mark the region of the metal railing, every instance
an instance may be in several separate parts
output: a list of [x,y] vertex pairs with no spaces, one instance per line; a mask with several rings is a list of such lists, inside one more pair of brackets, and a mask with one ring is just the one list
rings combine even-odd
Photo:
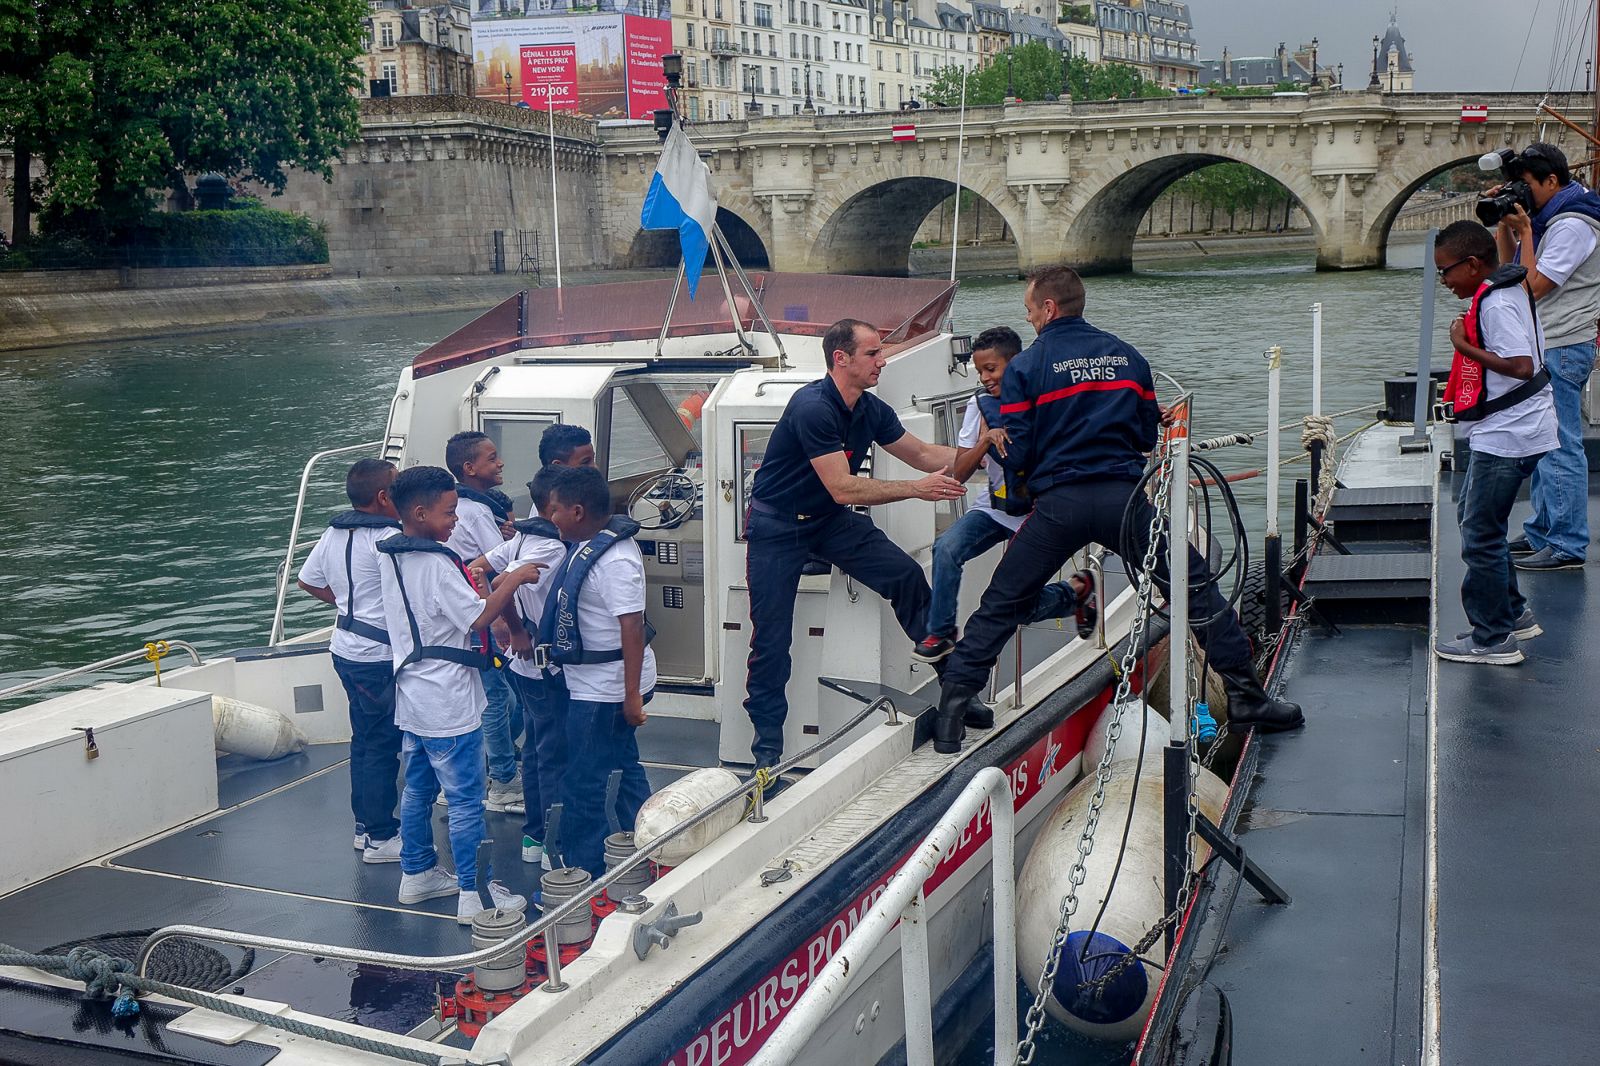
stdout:
[[268,641],[269,645],[276,645],[284,641],[283,619],[288,588],[292,579],[295,556],[314,545],[316,540],[300,542],[299,538],[306,499],[313,470],[318,463],[329,458],[363,451],[375,454],[384,444],[383,439],[319,452],[313,455],[304,467],[297,495],[288,547],[278,569],[274,611]]
[[156,676],[159,682],[159,659],[175,648],[188,654],[195,666],[203,665],[203,660],[198,650],[187,642],[179,640],[150,641],[139,649],[32,680],[0,690],[0,700],[38,689],[48,687],[68,679],[142,660],[157,664]]
[[906,1062],[916,1064],[935,1062],[932,1011],[934,996],[931,973],[927,907],[923,885],[946,855],[954,851],[969,823],[989,803],[992,831],[993,978],[995,1007],[994,1064],[1005,1066],[1013,1061],[1017,1045],[1015,910],[1015,813],[1008,775],[996,766],[980,770],[892,879],[878,899],[753,1058],[751,1066],[782,1066],[795,1060],[826,1019],[851,991],[852,981],[862,978],[863,964],[892,930],[899,929],[905,1020]]
[[[544,939],[550,978],[540,987],[547,992],[563,992],[567,986],[561,982],[556,931],[561,922],[581,909],[588,909],[595,898],[672,842],[732,803],[750,803],[749,823],[766,822],[762,789],[754,777],[744,780],[701,811],[637,851],[589,885],[587,891],[542,914],[539,919],[487,948],[449,956],[419,956],[353,948],[190,925],[172,925],[156,930],[142,944],[136,958],[136,972],[143,977],[154,949],[167,940],[179,937],[237,946],[313,956],[339,961],[419,971],[456,971],[495,959],[540,937]],[[886,713],[889,728],[905,725],[889,697],[879,697],[826,737],[769,770],[771,780],[828,747],[876,713]]]

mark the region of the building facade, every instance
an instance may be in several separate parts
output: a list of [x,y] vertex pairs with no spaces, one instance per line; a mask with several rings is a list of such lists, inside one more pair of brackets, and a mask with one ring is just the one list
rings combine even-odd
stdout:
[[359,96],[472,94],[474,85],[470,9],[463,3],[419,5],[407,0],[371,0],[369,16],[363,22],[364,54],[360,62],[363,73]]
[[1396,17],[1392,15],[1390,25],[1381,39],[1378,50],[1378,65],[1374,73],[1378,85],[1384,92],[1402,92],[1409,93],[1414,91],[1414,72],[1412,58],[1405,41],[1396,24]]

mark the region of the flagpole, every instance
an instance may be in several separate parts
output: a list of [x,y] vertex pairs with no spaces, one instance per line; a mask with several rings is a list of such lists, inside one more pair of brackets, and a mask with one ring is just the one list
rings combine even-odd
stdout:
[[547,108],[549,119],[549,160],[551,180],[552,206],[554,217],[554,251],[556,275],[556,282],[558,290],[562,287],[562,272],[560,238],[559,207],[556,172],[557,167],[554,128],[554,101],[547,88],[546,92]]
[[959,243],[959,225],[962,170],[963,156],[968,67],[964,65],[962,69],[961,104],[958,132],[958,151],[956,173],[956,189],[950,272],[950,282],[956,281],[956,266]]

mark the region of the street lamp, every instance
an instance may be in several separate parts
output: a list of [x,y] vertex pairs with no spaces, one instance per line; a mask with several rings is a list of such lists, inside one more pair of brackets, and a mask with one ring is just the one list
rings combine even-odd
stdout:
[[511,98],[512,74],[508,68],[503,75],[505,87],[506,102],[509,106],[511,103]]
[[810,63],[806,62],[804,66],[805,94],[803,106],[803,113],[808,114],[814,114],[815,110],[811,93],[811,83],[810,78],[811,70]]
[[1318,69],[1318,57],[1319,39],[1314,35],[1311,45],[1311,82],[1313,86],[1320,85],[1320,81]]
[[746,105],[747,115],[752,116],[756,116],[761,114],[762,110],[760,103],[756,100],[756,80],[753,75],[749,81],[751,97],[749,102]]
[[1014,90],[1013,67],[1013,54],[1009,48],[1006,54],[1007,62],[1007,86],[1006,103],[1016,103],[1016,98]]
[[1343,79],[1344,65],[1342,62],[1338,64],[1337,69],[1338,74],[1337,89],[1341,91],[1343,90]]
[[675,117],[679,108],[679,94],[684,67],[682,54],[668,53],[662,56],[662,67],[665,84],[665,93],[669,107],[669,116]]
[[1378,35],[1373,35],[1373,58],[1371,76],[1368,87],[1369,90],[1376,90],[1381,91],[1381,84],[1378,73],[1378,54],[1380,39]]

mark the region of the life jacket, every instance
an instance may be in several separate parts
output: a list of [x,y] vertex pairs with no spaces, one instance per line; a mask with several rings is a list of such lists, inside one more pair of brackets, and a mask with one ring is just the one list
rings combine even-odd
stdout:
[[[1026,473],[1012,471],[1004,465],[992,446],[988,451],[989,460],[1003,471],[1003,479],[997,488],[991,479],[990,501],[993,508],[1008,515],[1021,516],[1029,514],[1033,508],[1033,500],[1026,487]],[[1002,425],[1001,400],[980,389],[975,398],[980,414],[989,428],[996,428]]]
[[[519,533],[528,536],[560,541],[561,537],[558,528],[550,521],[542,517],[535,515],[530,518],[513,522],[513,528]],[[524,627],[536,644],[539,639],[539,623],[522,612],[519,599],[518,602],[518,612]]]
[[511,516],[511,499],[503,493],[492,489],[486,492],[471,488],[458,482],[455,487],[458,497],[482,504],[490,509],[499,524],[504,522]]
[[[542,654],[535,660],[540,666],[593,665],[622,661],[622,649],[585,649],[579,627],[577,605],[582,587],[595,563],[615,545],[634,536],[640,529],[639,523],[625,516],[616,515],[581,548],[570,551],[559,581],[548,595],[539,629]],[[645,638],[647,645],[654,637],[654,628],[646,621]]]
[[392,643],[386,630],[355,618],[355,589],[353,577],[353,547],[356,529],[400,528],[400,522],[384,516],[353,510],[340,513],[330,520],[329,528],[347,530],[344,558],[348,592],[347,597],[348,613],[340,612],[336,618],[336,628],[353,633],[368,640],[386,645]]
[[[1483,366],[1456,351],[1439,410],[1446,422],[1474,422],[1517,405],[1537,395],[1551,380],[1541,349],[1538,353],[1535,375],[1498,397],[1487,398]],[[1466,340],[1475,347],[1485,348],[1480,319],[1482,302],[1492,292],[1524,284],[1528,270],[1519,264],[1508,264],[1497,269],[1479,286],[1464,317]],[[1534,340],[1537,345],[1537,313],[1532,291],[1524,287],[1535,326]]]
[[443,645],[423,645],[415,613],[410,603],[403,577],[400,556],[413,552],[429,552],[444,555],[476,591],[477,587],[465,565],[455,553],[443,544],[431,539],[399,534],[378,542],[377,549],[390,558],[402,600],[402,606],[407,617],[413,646],[411,651],[395,670],[396,675],[406,667],[425,659],[436,659],[480,670],[499,666],[487,628],[476,632],[477,648],[464,649]]

